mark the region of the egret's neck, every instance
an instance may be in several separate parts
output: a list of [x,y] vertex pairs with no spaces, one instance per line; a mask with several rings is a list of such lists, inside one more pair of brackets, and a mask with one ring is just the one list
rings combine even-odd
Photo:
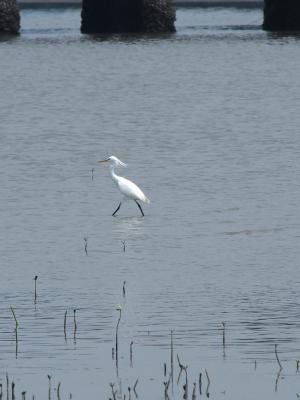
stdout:
[[112,177],[113,181],[117,183],[119,178],[119,177],[115,172],[115,165],[109,165],[109,169],[111,177]]

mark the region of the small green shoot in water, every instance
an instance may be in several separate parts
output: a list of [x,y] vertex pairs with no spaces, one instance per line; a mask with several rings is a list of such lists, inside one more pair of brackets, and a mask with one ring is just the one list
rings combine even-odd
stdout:
[[14,318],[16,326],[16,330],[17,329],[19,325],[15,314],[14,310],[12,306],[10,306],[10,308]]

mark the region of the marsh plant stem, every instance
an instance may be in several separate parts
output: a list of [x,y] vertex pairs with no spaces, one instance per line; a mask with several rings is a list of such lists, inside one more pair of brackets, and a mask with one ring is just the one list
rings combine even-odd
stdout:
[[277,344],[275,344],[275,353],[276,359],[278,363],[278,364],[281,372],[282,368],[283,368],[278,356],[277,348]]

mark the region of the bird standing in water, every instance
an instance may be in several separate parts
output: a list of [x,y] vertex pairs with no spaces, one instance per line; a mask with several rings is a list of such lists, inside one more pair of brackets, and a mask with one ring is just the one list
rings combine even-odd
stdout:
[[[144,213],[141,206],[138,201],[146,203],[150,203],[150,201],[136,184],[129,180],[123,177],[119,176],[115,173],[115,167],[126,167],[126,164],[113,155],[104,160],[97,161],[97,163],[108,163],[111,176],[113,180],[124,197],[124,200],[133,200],[138,205],[143,217]],[[113,217],[118,212],[121,206],[122,202],[120,202],[117,208],[112,215]]]

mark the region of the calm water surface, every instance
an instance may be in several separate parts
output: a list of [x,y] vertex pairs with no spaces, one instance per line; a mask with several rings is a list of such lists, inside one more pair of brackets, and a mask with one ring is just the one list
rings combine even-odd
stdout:
[[[260,30],[261,10],[213,9],[178,9],[176,35],[91,37],[79,34],[80,9],[23,10],[21,35],[16,38],[2,38],[0,44],[1,89],[0,94],[1,165],[0,204],[1,230],[0,372],[4,384],[6,371],[15,380],[18,396],[23,389],[40,400],[48,398],[48,374],[52,375],[52,390],[61,382],[61,397],[79,399],[110,398],[110,381],[128,398],[127,388],[139,378],[137,390],[140,399],[163,399],[163,363],[170,369],[170,330],[174,329],[174,398],[182,398],[183,379],[176,385],[178,371],[176,353],[188,368],[191,398],[192,384],[206,368],[211,380],[209,391],[211,399],[294,399],[300,390],[296,361],[300,356],[299,238],[300,170],[300,84],[299,80],[300,44],[298,36],[271,35]],[[121,173],[138,183],[152,201],[142,219],[135,204],[124,204],[116,218],[110,217],[120,199],[105,167],[96,165],[95,161],[113,153],[129,165]],[[117,372],[112,357],[118,313],[115,309],[119,303],[123,308],[119,332],[119,367]],[[15,345],[14,324],[10,307],[14,307],[19,322],[17,358]],[[274,351],[275,342],[284,368],[280,377]],[[38,275],[38,300],[34,306],[34,275]],[[226,321],[226,348],[222,346],[222,321]],[[66,341],[63,328],[65,309],[68,309]],[[76,309],[77,331],[74,339],[73,309]],[[133,343],[133,363],[131,367],[129,347]],[[126,298],[122,294],[122,282],[126,280]],[[88,257],[84,250],[84,237],[88,243]],[[203,376],[203,398],[207,383]]]

